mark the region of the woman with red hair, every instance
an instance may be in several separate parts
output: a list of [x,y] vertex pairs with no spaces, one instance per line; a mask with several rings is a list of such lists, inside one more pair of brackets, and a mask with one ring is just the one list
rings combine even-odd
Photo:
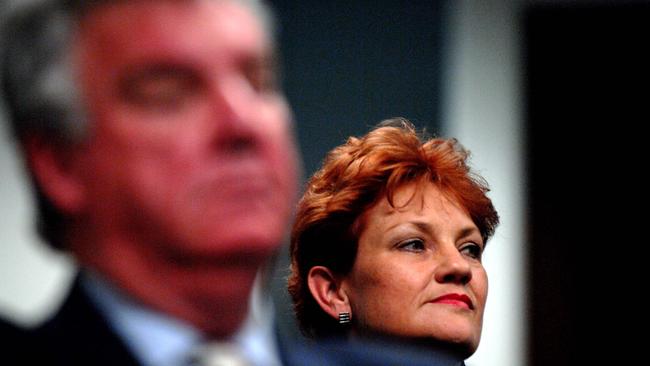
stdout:
[[289,289],[300,326],[304,333],[313,338],[342,337],[346,339],[388,339],[447,351],[461,361],[473,354],[479,343],[487,291],[487,274],[480,260],[486,244],[498,223],[498,214],[486,194],[489,189],[483,179],[471,171],[467,164],[468,152],[453,139],[423,139],[407,119],[396,118],[384,121],[363,137],[352,138],[329,153],[322,167],[310,180],[299,205],[291,241],[291,271]]

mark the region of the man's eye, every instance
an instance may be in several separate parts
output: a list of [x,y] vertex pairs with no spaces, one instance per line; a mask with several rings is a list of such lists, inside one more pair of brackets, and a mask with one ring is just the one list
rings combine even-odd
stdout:
[[178,106],[186,101],[193,95],[194,91],[193,85],[185,80],[181,80],[172,78],[165,78],[163,79],[150,80],[141,83],[133,88],[131,95],[132,101],[143,106],[162,107],[169,107]]
[[481,246],[475,243],[471,242],[463,244],[460,248],[461,253],[470,257],[477,260],[481,260],[483,250]]
[[126,102],[140,107],[165,110],[182,107],[186,103],[199,92],[199,84],[196,79],[191,74],[169,70],[158,70],[137,75],[124,81],[122,87],[122,94]]
[[408,251],[413,252],[420,252],[425,250],[426,249],[424,241],[420,239],[409,239],[400,243],[398,246],[399,249]]
[[265,93],[263,92],[272,92],[277,90],[279,86],[278,83],[278,78],[276,68],[272,62],[273,61],[263,61],[247,62],[243,67],[243,71],[246,78],[257,92]]

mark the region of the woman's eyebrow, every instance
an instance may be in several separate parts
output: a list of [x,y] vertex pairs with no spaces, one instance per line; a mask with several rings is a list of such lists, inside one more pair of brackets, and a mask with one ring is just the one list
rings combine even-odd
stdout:
[[479,229],[473,226],[469,226],[463,228],[458,231],[457,238],[460,239],[468,237],[472,235],[478,234],[480,237],[480,234]]
[[[393,229],[397,227],[406,225],[415,227],[419,230],[430,235],[435,235],[436,231],[434,226],[428,222],[419,220],[412,220],[405,222],[400,222],[388,228],[387,231]],[[465,238],[475,234],[480,234],[478,229],[473,226],[466,226],[457,231],[455,237],[459,239]]]
[[430,234],[434,233],[434,229],[432,225],[429,223],[425,221],[415,220],[410,220],[412,221],[402,222],[398,222],[391,226],[387,227],[386,231],[388,231],[398,227],[405,226],[412,226],[423,232]]
[[416,227],[420,230],[427,233],[432,234],[435,232],[434,227],[430,223],[423,221],[417,221],[415,220],[408,222],[412,225]]

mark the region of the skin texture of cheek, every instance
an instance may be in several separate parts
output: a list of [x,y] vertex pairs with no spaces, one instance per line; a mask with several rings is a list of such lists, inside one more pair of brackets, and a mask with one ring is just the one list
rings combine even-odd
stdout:
[[[456,312],[442,305],[426,304],[425,294],[433,293],[431,284],[423,276],[419,279],[415,273],[423,273],[412,268],[407,274],[387,265],[384,271],[369,270],[357,272],[354,283],[355,289],[350,298],[355,325],[353,336],[367,336],[386,335],[417,339],[437,347],[441,342],[466,355],[472,354],[478,346],[481,334],[482,312],[471,314],[461,311]],[[476,289],[476,309],[483,309],[486,287],[482,290]]]
[[353,271],[354,275],[350,284],[355,289],[349,292],[354,317],[359,325],[359,331],[384,332],[393,333],[407,323],[403,317],[413,311],[408,293],[416,293],[415,289],[409,291],[411,284],[407,281],[402,281],[401,269],[390,264],[371,265],[366,262],[361,262]]

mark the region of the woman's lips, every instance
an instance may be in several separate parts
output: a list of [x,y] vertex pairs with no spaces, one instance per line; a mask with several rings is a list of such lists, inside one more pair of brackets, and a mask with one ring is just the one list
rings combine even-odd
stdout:
[[446,304],[460,307],[468,309],[474,309],[473,303],[467,295],[461,294],[457,294],[454,293],[450,294],[446,294],[439,297],[429,302],[433,303]]

